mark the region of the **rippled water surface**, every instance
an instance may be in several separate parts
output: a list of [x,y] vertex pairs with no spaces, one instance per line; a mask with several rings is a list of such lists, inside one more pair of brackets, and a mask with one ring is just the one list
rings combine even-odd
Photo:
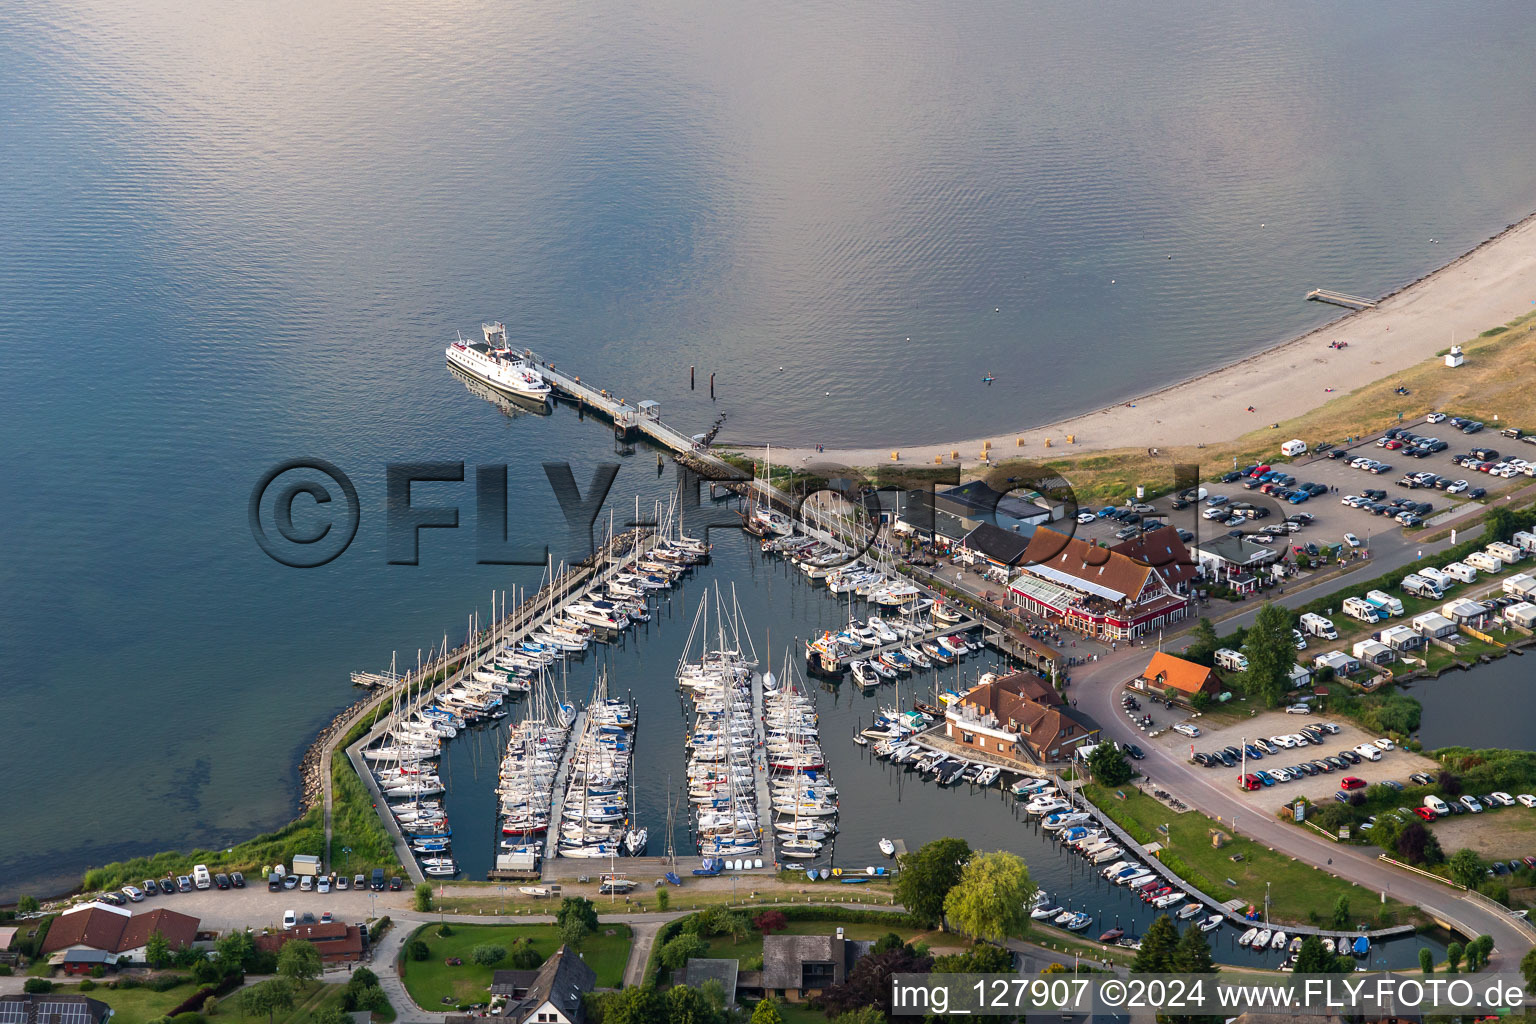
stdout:
[[[517,528],[535,539],[564,531],[539,462],[569,457],[581,482],[610,449],[606,430],[568,415],[512,418],[468,393],[441,365],[444,340],[497,317],[524,343],[697,431],[726,412],[726,438],[842,443],[919,442],[1044,421],[1172,381],[1320,322],[1328,312],[1299,298],[1314,285],[1373,295],[1422,273],[1530,211],[1536,98],[1521,75],[1533,24],[1519,4],[1404,2],[1383,13],[1319,3],[1215,9],[1178,0],[1160,5],[713,5],[662,2],[597,9],[550,3],[168,3],[68,0],[0,8],[0,353],[1,673],[7,776],[0,800],[0,895],[53,885],[91,863],[168,846],[227,842],[286,819],[296,800],[295,756],[349,695],[346,674],[460,636],[493,591],[536,583],[537,570],[476,566],[471,533],[472,484],[427,486],[466,508],[464,529],[427,535],[420,567],[385,565],[383,464],[402,459],[510,463]],[[296,455],[329,458],[356,479],[365,515],[352,550],[320,570],[285,570],[255,549],[244,515],[251,485],[267,466]],[[621,472],[616,495],[660,488],[644,453]]]

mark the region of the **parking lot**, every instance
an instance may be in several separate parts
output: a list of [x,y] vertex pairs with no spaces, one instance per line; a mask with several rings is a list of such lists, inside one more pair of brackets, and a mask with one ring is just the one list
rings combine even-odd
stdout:
[[[1084,509],[1095,517],[1077,524],[1078,537],[1113,545],[1148,522],[1163,520],[1183,535],[1206,539],[1236,530],[1283,553],[1292,546],[1344,544],[1346,548],[1368,552],[1373,538],[1402,530],[1393,501],[1429,504],[1420,517],[1427,522],[1468,503],[1473,487],[1485,488],[1488,498],[1530,482],[1519,463],[1505,465],[1508,477],[1454,463],[1453,458],[1479,448],[1495,455],[1480,462],[1490,471],[1512,458],[1536,464],[1536,445],[1504,437],[1492,428],[1467,436],[1445,422],[1430,424],[1422,420],[1403,426],[1418,438],[1437,438],[1446,448],[1420,457],[1408,457],[1405,448],[1379,447],[1380,433],[1349,446],[1290,460],[1279,456],[1266,467],[1284,474],[1280,480],[1260,482],[1249,476],[1223,479],[1249,467],[1240,465],[1202,484],[1207,496],[1188,503],[1171,494],[1140,505],[1140,522],[1102,516],[1103,508]],[[1225,506],[1248,504],[1256,510],[1252,518],[1214,517],[1213,498]],[[1294,531],[1274,538],[1262,538],[1266,528],[1277,534],[1287,517],[1303,513],[1312,518]],[[1443,479],[1445,486],[1409,486],[1403,478],[1410,474],[1433,474]],[[1320,493],[1296,503],[1273,491],[1296,491],[1309,482]],[[1366,490],[1374,491],[1375,509],[1342,504],[1348,496],[1363,497]],[[1353,459],[1369,458],[1388,467],[1377,472],[1350,466]],[[1353,535],[1359,545],[1349,545],[1345,535]],[[1466,481],[1467,490],[1455,487],[1456,481]]]
[[[1151,740],[1182,760],[1189,760],[1193,752],[1213,754],[1227,747],[1241,748],[1257,739],[1296,734],[1306,726],[1318,726],[1327,721],[1338,728],[1337,734],[1325,735],[1322,745],[1308,744],[1279,749],[1277,753],[1247,760],[1248,773],[1284,768],[1324,758],[1378,739],[1348,721],[1333,721],[1323,716],[1289,714],[1282,711],[1267,711],[1230,724],[1213,726],[1209,715],[1184,720],[1201,729],[1202,735],[1195,739],[1169,729]],[[1369,785],[1391,780],[1407,785],[1412,772],[1438,772],[1437,762],[1395,746],[1383,752],[1379,761],[1362,760],[1343,769],[1330,766],[1332,770],[1269,785],[1255,791],[1241,792],[1238,783],[1241,767],[1195,768],[1209,779],[1240,794],[1241,799],[1270,815],[1302,795],[1316,804],[1331,800],[1345,777],[1357,777]]]
[[[213,888],[168,894],[160,893],[126,905],[135,915],[163,908],[200,917],[203,930],[219,931],[243,926],[282,928],[286,911],[292,910],[300,920],[307,913],[319,922],[327,912],[336,920],[352,923],[408,906],[414,894],[405,886],[399,891],[362,889],[332,890],[328,893],[290,889],[271,892],[265,880],[257,882],[248,878],[244,887],[224,890]],[[133,886],[142,890],[142,882]]]

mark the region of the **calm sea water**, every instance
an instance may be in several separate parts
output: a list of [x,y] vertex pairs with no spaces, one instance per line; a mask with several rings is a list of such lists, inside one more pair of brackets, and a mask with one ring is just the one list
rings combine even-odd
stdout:
[[[1328,314],[1298,297],[1318,284],[1370,295],[1416,276],[1530,210],[1536,99],[1509,70],[1530,50],[1531,21],[1518,5],[1400,3],[1390,16],[1318,3],[1217,11],[1180,0],[1155,7],[888,4],[877,11],[810,2],[751,9],[664,2],[596,12],[552,3],[234,3],[202,6],[87,0],[0,9],[1,192],[0,197],[0,507],[7,543],[0,564],[0,709],[7,778],[0,799],[0,897],[55,886],[89,864],[171,846],[225,843],[287,819],[296,803],[295,756],[351,695],[346,675],[460,636],[493,591],[536,584],[538,570],[475,565],[471,485],[430,484],[420,494],[464,506],[465,527],[426,535],[419,567],[385,565],[384,464],[395,459],[509,463],[515,530],[534,538],[564,535],[539,462],[568,457],[580,482],[610,453],[607,431],[569,415],[512,417],[467,393],[442,367],[442,344],[486,318],[505,318],[513,337],[632,397],[659,399],[670,421],[699,430],[724,411],[727,437],[843,443],[916,442],[1049,419],[1181,377],[1314,324]],[[356,480],[364,515],[352,550],[320,570],[287,570],[258,552],[245,521],[249,488],[270,465],[298,455],[330,459]],[[615,495],[660,490],[645,453],[625,464]]]

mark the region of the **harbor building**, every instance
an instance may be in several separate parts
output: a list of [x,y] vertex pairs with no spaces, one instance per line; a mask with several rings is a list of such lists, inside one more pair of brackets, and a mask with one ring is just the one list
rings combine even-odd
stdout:
[[1105,548],[1040,527],[1031,537],[1019,572],[1008,585],[1015,603],[1027,612],[1061,624],[1066,629],[1103,640],[1120,640],[1140,636],[1186,617],[1191,603],[1187,593],[1188,577],[1181,572],[1165,572],[1118,549]]
[[1070,761],[1076,747],[1097,737],[1099,731],[1078,720],[1057,696],[1044,701],[1033,698],[1043,685],[1054,694],[1054,690],[1037,678],[1022,674],[1006,677],[995,677],[975,685],[945,710],[944,737],[968,751],[987,754],[989,758],[1033,767]]
[[1171,688],[1178,691],[1187,699],[1200,692],[1214,698],[1221,690],[1220,681],[1214,670],[1206,666],[1159,651],[1152,655],[1146,668],[1131,684],[1137,688],[1159,694]]

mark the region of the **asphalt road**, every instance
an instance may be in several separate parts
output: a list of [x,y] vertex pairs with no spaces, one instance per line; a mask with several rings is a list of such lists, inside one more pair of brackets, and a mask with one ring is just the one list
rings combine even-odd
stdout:
[[[1515,970],[1522,955],[1534,942],[1516,920],[1450,888],[1381,862],[1364,847],[1337,845],[1310,831],[1281,822],[1244,802],[1236,791],[1214,783],[1209,775],[1155,744],[1141,744],[1147,756],[1137,765],[1143,773],[1208,816],[1238,821],[1241,834],[1337,876],[1383,893],[1405,904],[1416,905],[1467,935],[1491,934],[1495,943],[1494,969]],[[1076,670],[1071,691],[1081,711],[1092,717],[1107,737],[1127,744],[1143,738],[1118,710],[1119,693],[1145,666],[1149,648],[1127,648]]]

